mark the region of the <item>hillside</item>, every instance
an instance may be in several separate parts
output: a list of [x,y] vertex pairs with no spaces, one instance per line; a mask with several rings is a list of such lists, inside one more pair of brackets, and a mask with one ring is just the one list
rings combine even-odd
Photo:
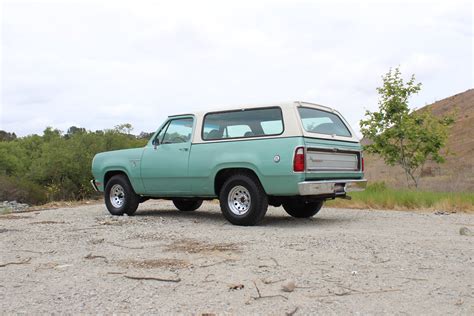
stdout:
[[[474,192],[474,89],[470,89],[466,91],[436,102],[419,110],[428,110],[437,116],[442,116],[450,113],[454,115],[455,122],[451,128],[447,148],[443,151],[448,153],[445,164],[439,164],[429,163],[424,167],[420,181],[420,189],[424,190],[439,191],[457,191]],[[384,181],[391,186],[396,187],[402,187],[406,186],[406,179],[403,170],[399,167],[390,167],[384,164],[383,160],[377,157],[370,155],[365,155],[366,171],[366,175],[369,181]]]

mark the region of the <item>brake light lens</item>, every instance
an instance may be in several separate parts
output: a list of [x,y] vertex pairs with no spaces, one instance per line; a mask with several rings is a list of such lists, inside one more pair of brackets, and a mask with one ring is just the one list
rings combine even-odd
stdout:
[[305,168],[305,158],[304,147],[299,147],[295,149],[293,168],[294,172],[304,172]]
[[364,161],[364,157],[362,157],[361,160],[361,171],[363,172],[365,170]]

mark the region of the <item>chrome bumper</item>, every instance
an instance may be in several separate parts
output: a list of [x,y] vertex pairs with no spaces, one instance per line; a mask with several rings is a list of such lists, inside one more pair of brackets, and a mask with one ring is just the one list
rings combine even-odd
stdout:
[[99,191],[96,184],[95,185],[95,180],[90,180],[90,182],[95,191]]
[[322,195],[331,194],[340,195],[344,195],[348,192],[361,191],[365,190],[367,183],[366,179],[357,180],[349,179],[345,180],[343,179],[339,180],[310,181],[306,181],[298,183],[299,195]]

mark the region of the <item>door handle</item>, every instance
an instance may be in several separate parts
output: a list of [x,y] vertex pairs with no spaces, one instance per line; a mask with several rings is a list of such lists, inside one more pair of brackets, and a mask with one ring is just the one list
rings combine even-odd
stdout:
[[190,149],[186,148],[179,148],[180,151],[187,151]]

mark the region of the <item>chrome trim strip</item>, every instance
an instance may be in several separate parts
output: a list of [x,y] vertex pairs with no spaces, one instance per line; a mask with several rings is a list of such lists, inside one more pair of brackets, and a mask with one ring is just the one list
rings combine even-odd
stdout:
[[330,174],[335,173],[350,173],[350,174],[355,176],[364,174],[365,173],[359,170],[320,170],[319,171],[313,170],[307,170],[306,173],[313,174],[330,173]]
[[307,149],[311,151],[312,150],[317,151],[321,150],[326,151],[330,151],[334,149],[336,149],[336,153],[338,151],[345,153],[361,153],[361,150],[353,149],[342,149],[338,147],[332,146],[325,147],[323,146],[307,146]]
[[352,179],[339,179],[335,180],[311,181],[305,181],[298,183],[299,195],[323,195],[327,194],[344,195],[348,192],[361,191],[365,190],[367,184],[367,180],[365,179],[356,180]]
[[95,182],[94,178],[93,180],[90,180],[90,182],[95,191],[99,192],[97,191],[99,191],[95,183]]

